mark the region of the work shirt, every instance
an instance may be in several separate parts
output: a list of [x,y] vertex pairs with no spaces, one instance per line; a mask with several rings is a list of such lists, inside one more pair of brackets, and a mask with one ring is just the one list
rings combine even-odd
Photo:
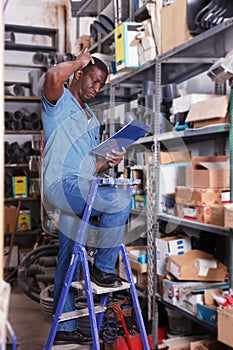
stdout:
[[92,149],[99,144],[99,121],[86,103],[85,106],[91,116],[91,120],[88,120],[86,115],[78,102],[69,90],[66,87],[63,94],[55,105],[48,102],[44,95],[42,98],[42,118],[44,133],[44,138],[45,144],[44,149],[43,172],[43,182],[44,192],[46,193],[50,186],[68,176],[74,175],[83,177],[88,179],[92,179],[96,171],[96,159],[95,155],[91,153]]

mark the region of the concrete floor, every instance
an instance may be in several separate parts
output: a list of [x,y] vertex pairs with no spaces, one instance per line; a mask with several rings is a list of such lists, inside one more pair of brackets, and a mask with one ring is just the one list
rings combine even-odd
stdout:
[[[51,325],[51,318],[42,312],[39,303],[33,301],[22,292],[17,285],[11,288],[10,302],[8,319],[16,335],[17,339],[17,350],[44,350],[49,333]],[[63,346],[53,346],[51,350],[77,350],[75,349],[89,350],[91,346],[71,345],[66,346],[62,345]],[[8,345],[7,349],[11,350],[12,346]]]
[[9,313],[8,319],[16,335],[18,345],[17,350],[41,350],[44,348],[49,332],[51,324],[50,317],[46,315],[42,312],[40,308],[40,304],[33,301],[23,293],[17,287],[13,286],[11,291]]

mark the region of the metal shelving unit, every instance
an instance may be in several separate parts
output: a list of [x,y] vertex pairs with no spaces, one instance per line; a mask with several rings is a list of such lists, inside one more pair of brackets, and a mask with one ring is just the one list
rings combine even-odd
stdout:
[[[229,129],[229,124],[208,127],[198,130],[194,130],[174,131],[163,134],[159,134],[160,98],[160,87],[164,84],[174,83],[178,84],[206,71],[215,61],[224,56],[232,49],[233,20],[231,19],[193,38],[186,43],[175,48],[157,58],[155,63],[156,104],[157,108],[156,113],[156,118],[157,122],[155,126],[154,139],[155,145],[154,164],[150,166],[148,184],[149,184],[147,201],[148,205],[148,237],[149,253],[154,259],[149,259],[148,302],[152,317],[152,327],[155,337],[153,344],[157,344],[157,336],[156,332],[158,325],[158,307],[157,302],[161,299],[157,299],[154,295],[154,290],[158,290],[157,285],[156,262],[155,239],[160,237],[159,226],[159,222],[163,221],[170,225],[169,232],[174,227],[181,226],[193,229],[198,231],[202,230],[218,235],[222,235],[230,238],[229,231],[217,226],[201,224],[187,220],[180,219],[176,217],[159,212],[159,190],[160,186],[159,179],[159,152],[162,143],[171,144],[176,140],[186,143],[218,138],[220,134],[228,135]],[[188,312],[185,316],[189,317]],[[155,255],[152,255],[154,251]]]
[[46,36],[50,37],[52,41],[50,45],[46,46],[38,45],[18,44],[14,42],[10,42],[6,41],[5,44],[5,50],[24,51],[32,52],[36,51],[45,52],[55,52],[57,51],[58,43],[58,30],[53,28],[48,28],[29,26],[25,26],[10,24],[5,24],[5,32],[19,33],[24,34],[33,35],[31,34],[37,35]]
[[[137,141],[136,144],[149,143],[154,144],[154,152],[153,163],[148,165],[147,180],[147,208],[146,212],[147,224],[148,266],[148,313],[151,318],[152,323],[153,343],[153,349],[157,348],[158,312],[157,302],[161,300],[155,292],[158,288],[157,284],[156,263],[156,249],[155,241],[159,235],[159,223],[162,221],[174,227],[178,225],[198,231],[204,231],[225,237],[229,237],[229,230],[213,225],[203,224],[182,219],[160,212],[159,207],[159,194],[160,188],[159,177],[159,159],[160,147],[162,143],[171,144],[175,140],[179,139],[184,143],[193,143],[205,140],[222,137],[227,137],[229,132],[229,124],[225,124],[207,127],[197,130],[193,130],[189,129],[181,131],[173,131],[161,134],[159,128],[161,93],[161,86],[166,84],[173,83],[179,84],[204,72],[214,63],[220,58],[225,56],[232,48],[233,28],[233,18],[226,21],[198,35],[187,42],[159,56],[154,60],[130,72],[118,73],[111,77],[110,83],[105,89],[110,89],[111,109],[119,95],[125,96],[123,92],[127,90],[129,98],[135,95],[140,89],[144,80],[150,80],[154,78],[155,84],[155,121],[153,136],[148,136]],[[77,17],[84,15],[88,8],[93,2],[89,0],[80,9],[77,13]],[[100,44],[104,43],[107,38],[100,38]],[[188,313],[182,310],[181,311],[185,316],[190,317]],[[90,50],[100,48],[97,44]],[[192,316],[195,321],[200,322],[196,318]],[[139,9],[138,14],[144,9]],[[112,36],[111,32],[108,36],[108,38]]]

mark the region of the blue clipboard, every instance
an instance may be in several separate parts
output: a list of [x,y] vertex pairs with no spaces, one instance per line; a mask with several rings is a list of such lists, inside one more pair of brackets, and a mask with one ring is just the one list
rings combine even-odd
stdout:
[[144,136],[148,133],[151,132],[151,127],[137,120],[132,120],[117,132],[109,138],[98,145],[97,147],[93,148],[92,152],[101,156],[104,157],[108,154],[112,154],[112,150],[116,150],[117,151],[122,152],[122,146],[126,149],[130,146],[136,141],[140,138]]

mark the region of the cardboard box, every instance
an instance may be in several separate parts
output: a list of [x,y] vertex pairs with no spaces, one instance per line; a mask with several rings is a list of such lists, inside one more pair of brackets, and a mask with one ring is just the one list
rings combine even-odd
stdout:
[[168,257],[167,270],[174,276],[179,280],[206,281],[224,281],[226,277],[227,271],[227,267],[223,264],[215,259],[212,255],[199,250],[192,250],[180,255],[171,255]]
[[233,203],[229,203],[231,204],[225,204],[224,207],[224,226],[227,228],[233,228]]
[[176,2],[169,5],[161,9],[161,24],[162,46],[162,54],[174,48],[175,47],[184,43],[191,39],[192,37],[188,29],[187,23],[186,12],[187,0],[176,0]]
[[115,38],[116,63],[116,67],[117,71],[127,71],[139,67],[139,63],[138,56],[137,46],[131,44],[134,42],[135,38],[138,33],[138,28],[141,27],[141,24],[134,22],[122,22],[119,26],[115,28],[114,34]]
[[208,338],[206,339],[200,340],[193,342],[191,342],[190,346],[190,350],[226,350],[225,346],[222,346],[224,345],[220,343],[215,339]]
[[146,19],[148,20],[143,21],[141,27],[137,36],[136,35],[135,45],[137,45],[138,53],[139,65],[142,65],[149,61],[151,61],[155,59],[157,53],[156,48],[156,44],[153,36],[153,32],[152,28],[151,19]]
[[191,160],[191,152],[189,151],[183,151],[165,152],[161,151],[160,154],[160,164],[165,164],[180,163],[184,163],[188,162],[188,164]]
[[192,282],[194,281],[188,282],[180,282],[172,281],[165,279],[163,279],[163,300],[169,303],[170,304],[177,306],[179,306],[179,297],[180,289],[182,288],[202,287],[206,284],[203,282]]
[[205,290],[204,295],[204,301],[203,305],[198,304],[197,307],[197,318],[203,321],[212,326],[216,327],[217,325],[217,305],[213,297],[212,293],[215,292],[221,294],[222,294],[223,290],[224,289],[218,288],[220,289],[213,289]]
[[217,188],[191,188],[183,186],[176,186],[175,197],[177,203],[190,204],[192,204],[198,206],[208,206],[212,204],[221,204],[222,202],[222,190]]
[[210,224],[211,222],[211,211],[209,206],[195,206],[191,204],[185,204],[177,203],[176,206],[177,217],[184,219],[191,220],[207,224]]
[[224,226],[224,205],[222,204],[212,204],[211,206],[210,204],[211,216],[211,221],[210,223],[214,225]]
[[170,350],[190,350],[190,345],[191,347],[192,342],[198,341],[204,337],[193,335],[192,336],[174,337],[169,339],[165,339],[164,342],[164,343],[168,348]]
[[215,306],[211,306],[203,304],[199,304],[198,302],[197,306],[196,311],[197,309],[196,315],[198,319],[212,326],[216,327],[217,325],[217,307]]
[[218,308],[217,312],[218,314],[218,337],[217,339],[221,342],[231,347],[233,347],[233,331],[232,333],[233,325],[233,310],[228,308],[224,307],[224,309]]
[[191,241],[189,237],[184,236],[180,235],[181,236],[176,236],[161,238],[162,239],[156,238],[157,256],[157,274],[163,277],[166,273],[166,267],[168,256],[177,254],[178,255],[182,254],[192,249],[191,245]]
[[17,218],[16,211],[16,207],[14,206],[5,206],[4,209],[4,233],[13,233],[16,227],[16,222]]
[[229,182],[229,160],[228,156],[211,156],[209,157],[197,157],[193,158],[190,164],[186,169],[186,187],[195,188],[195,187],[202,188],[224,188],[229,187],[230,183]]
[[210,94],[192,93],[193,94],[189,94],[173,99],[172,104],[172,112],[174,115],[178,113],[182,113],[187,112],[190,110],[192,104],[203,101],[211,99],[215,96],[218,96],[216,95]]
[[199,128],[207,125],[216,124],[229,123],[229,105],[230,95],[225,95],[223,96],[218,96],[208,100],[192,104],[189,111],[185,121],[189,123],[193,123],[194,128]]
[[[148,279],[147,274],[147,263],[141,263],[135,259],[129,257],[129,260],[132,271],[134,277],[135,283],[144,288],[146,288]],[[128,280],[126,274],[124,264],[121,255],[119,257],[119,276],[123,279],[127,281]],[[143,253],[147,247],[145,246],[133,246],[131,247],[126,247],[126,248],[128,252],[142,250]]]
[[13,176],[12,178],[13,196],[15,198],[24,197],[28,197],[28,177],[26,176]]
[[[227,283],[204,282],[199,287],[198,285],[182,286],[179,291],[179,301],[178,306],[195,315],[197,314],[198,310],[200,311],[200,318],[201,317],[208,319],[207,314],[204,313],[204,309],[201,305],[213,307],[216,306],[214,299],[212,295],[213,292],[222,293],[223,287],[225,285],[225,289],[229,287]],[[211,310],[207,309],[208,310],[210,316]],[[199,309],[198,308],[199,304]]]

